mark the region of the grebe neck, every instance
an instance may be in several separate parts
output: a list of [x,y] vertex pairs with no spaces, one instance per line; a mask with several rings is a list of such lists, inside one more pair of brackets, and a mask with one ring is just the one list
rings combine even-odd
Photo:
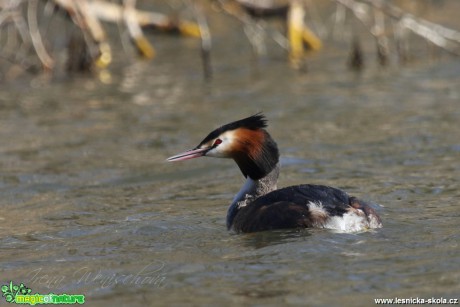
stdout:
[[248,205],[257,198],[277,189],[277,182],[279,174],[279,163],[277,163],[273,170],[264,177],[256,180],[253,179],[248,176],[245,183],[236,195],[233,200],[228,210],[227,215],[227,228],[230,230],[232,226],[234,218],[240,209]]

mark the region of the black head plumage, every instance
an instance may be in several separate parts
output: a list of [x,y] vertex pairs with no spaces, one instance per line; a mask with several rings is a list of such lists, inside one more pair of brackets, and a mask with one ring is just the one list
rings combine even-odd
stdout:
[[262,129],[267,127],[267,121],[264,115],[260,112],[246,118],[229,123],[220,127],[209,133],[207,137],[204,138],[196,148],[198,148],[202,145],[216,138],[223,133],[227,131],[235,130],[240,128],[244,128],[252,130]]

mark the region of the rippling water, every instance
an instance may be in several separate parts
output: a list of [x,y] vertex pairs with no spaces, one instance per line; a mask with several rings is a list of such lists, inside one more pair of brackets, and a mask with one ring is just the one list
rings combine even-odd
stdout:
[[[113,72],[111,85],[84,78],[58,82],[29,89],[11,88],[0,93],[0,162],[1,232],[0,236],[1,282],[21,282],[39,293],[82,293],[89,305],[228,304],[275,305],[282,303],[317,305],[372,305],[374,298],[424,298],[457,297],[460,292],[459,204],[460,158],[460,62],[453,58],[399,69],[367,70],[361,75],[350,74],[343,66],[344,54],[328,49],[309,60],[309,73],[303,74],[292,70],[281,60],[260,61],[257,67],[250,66],[249,46],[245,45],[249,56],[224,58],[225,50],[214,58],[214,81],[206,85],[202,80],[196,42],[167,39],[160,52],[176,60],[134,63]],[[176,164],[164,163],[166,157],[197,145],[207,133],[221,124],[258,112],[264,111],[269,120],[269,130],[278,143],[282,154],[282,171],[279,186],[308,182],[335,186],[374,203],[382,216],[384,229],[354,234],[336,233],[328,230],[278,231],[241,235],[229,234],[225,228],[225,215],[228,204],[244,180],[232,161],[204,158]],[[180,52],[176,44],[183,44],[188,53]]]

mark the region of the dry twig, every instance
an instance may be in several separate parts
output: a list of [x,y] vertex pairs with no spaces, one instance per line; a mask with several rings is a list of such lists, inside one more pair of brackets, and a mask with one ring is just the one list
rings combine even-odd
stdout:
[[38,0],[30,0],[28,3],[28,9],[27,13],[29,29],[30,36],[37,55],[43,65],[44,69],[48,71],[52,70],[55,64],[53,58],[49,55],[44,46],[39,29],[37,18],[37,10]]

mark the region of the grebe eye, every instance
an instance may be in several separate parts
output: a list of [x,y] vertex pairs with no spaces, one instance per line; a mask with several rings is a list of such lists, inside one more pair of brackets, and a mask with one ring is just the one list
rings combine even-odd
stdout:
[[222,140],[220,139],[216,139],[213,144],[213,146],[217,146],[222,143]]

